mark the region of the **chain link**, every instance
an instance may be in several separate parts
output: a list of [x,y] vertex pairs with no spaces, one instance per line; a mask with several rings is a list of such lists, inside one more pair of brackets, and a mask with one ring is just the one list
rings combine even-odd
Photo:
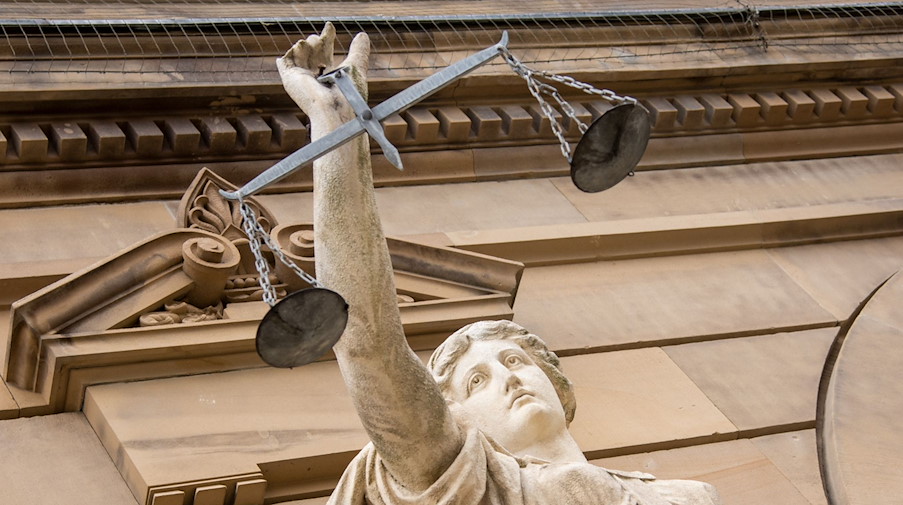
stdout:
[[571,149],[565,137],[561,122],[555,118],[556,110],[542,97],[543,93],[553,98],[567,117],[576,124],[582,135],[589,127],[578,118],[575,110],[560,94],[556,87],[538,80],[537,76],[580,90],[588,94],[594,94],[599,96],[604,100],[615,105],[619,105],[627,103],[636,104],[637,100],[632,97],[619,95],[608,89],[599,89],[589,84],[577,80],[572,77],[555,74],[547,71],[532,69],[518,59],[506,48],[502,47],[498,51],[515,73],[522,77],[527,83],[528,89],[539,104],[542,112],[549,120],[552,131],[559,140],[562,155],[571,163]]
[[304,271],[288,257],[284,253],[278,245],[261,226],[256,215],[250,205],[239,196],[240,213],[243,219],[242,227],[249,239],[249,246],[255,258],[255,266],[259,275],[259,283],[263,291],[263,299],[269,306],[274,306],[278,300],[275,289],[272,285],[270,278],[270,267],[262,252],[261,241],[271,250],[276,258],[295,272],[302,280],[315,287],[322,287],[321,283],[312,276]]

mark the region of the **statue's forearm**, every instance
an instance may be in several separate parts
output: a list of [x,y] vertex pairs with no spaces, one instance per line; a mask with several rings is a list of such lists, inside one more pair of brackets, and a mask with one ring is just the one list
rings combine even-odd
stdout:
[[375,203],[367,137],[363,136],[319,159],[314,168],[315,233],[317,276],[324,285],[342,294],[349,305],[349,322],[344,335],[334,348],[345,380],[363,424],[387,466],[399,480],[411,487],[424,488],[433,482],[457,455],[462,439],[435,382],[405,341],[397,304],[390,258]]

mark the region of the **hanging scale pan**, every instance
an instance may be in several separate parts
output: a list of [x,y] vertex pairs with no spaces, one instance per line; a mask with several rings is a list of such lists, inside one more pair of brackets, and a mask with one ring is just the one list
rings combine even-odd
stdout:
[[348,306],[343,298],[334,291],[320,287],[306,289],[292,293],[274,305],[261,320],[256,337],[256,346],[258,354],[269,365],[281,368],[289,368],[301,366],[314,361],[331,349],[341,336],[347,323],[348,315]]
[[576,147],[571,162],[571,177],[573,182],[580,190],[590,193],[598,192],[611,188],[632,173],[645,151],[650,135],[651,130],[648,112],[639,104],[626,103],[616,106],[605,113],[590,125]]

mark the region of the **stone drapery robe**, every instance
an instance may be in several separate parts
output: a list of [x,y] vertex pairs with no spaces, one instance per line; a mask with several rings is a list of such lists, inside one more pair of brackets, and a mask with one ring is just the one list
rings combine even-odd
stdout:
[[494,443],[479,431],[472,428],[466,431],[466,440],[458,456],[442,476],[423,492],[414,493],[397,482],[385,468],[371,443],[367,445],[349,465],[327,505],[719,505],[720,501],[713,486],[701,482],[678,480],[658,480],[650,474],[609,470],[587,463],[555,464],[529,458],[515,457]]

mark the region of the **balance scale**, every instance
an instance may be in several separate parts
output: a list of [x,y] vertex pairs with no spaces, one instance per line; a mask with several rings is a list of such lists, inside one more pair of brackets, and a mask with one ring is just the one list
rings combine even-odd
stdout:
[[[618,95],[609,90],[601,90],[572,78],[530,68],[511,54],[507,47],[509,35],[505,31],[499,42],[447,67],[402,91],[371,109],[354,85],[347,68],[341,67],[317,78],[325,86],[337,85],[357,116],[324,136],[289,155],[234,192],[220,190],[223,197],[240,202],[244,228],[254,254],[265,301],[272,307],[259,324],[256,339],[256,349],[264,361],[275,367],[291,368],[312,362],[329,350],[340,338],[347,323],[348,306],[339,294],[327,288],[292,262],[262,228],[245,198],[250,196],[366,132],[375,140],[390,163],[402,171],[403,167],[399,151],[386,137],[381,121],[412,106],[500,55],[525,80],[531,93],[539,103],[561,145],[562,154],[569,162],[572,181],[581,191],[595,193],[611,188],[632,173],[647,147],[651,129],[648,113],[634,98]],[[556,88],[547,81],[557,82],[599,96],[614,106],[588,126],[578,119],[574,110],[561,96]],[[279,260],[283,262],[313,287],[290,294],[277,303],[275,292],[269,281],[269,267],[261,252],[261,242],[265,243]],[[561,126],[545,96],[552,98],[564,114],[577,124],[583,134],[572,155]]]

